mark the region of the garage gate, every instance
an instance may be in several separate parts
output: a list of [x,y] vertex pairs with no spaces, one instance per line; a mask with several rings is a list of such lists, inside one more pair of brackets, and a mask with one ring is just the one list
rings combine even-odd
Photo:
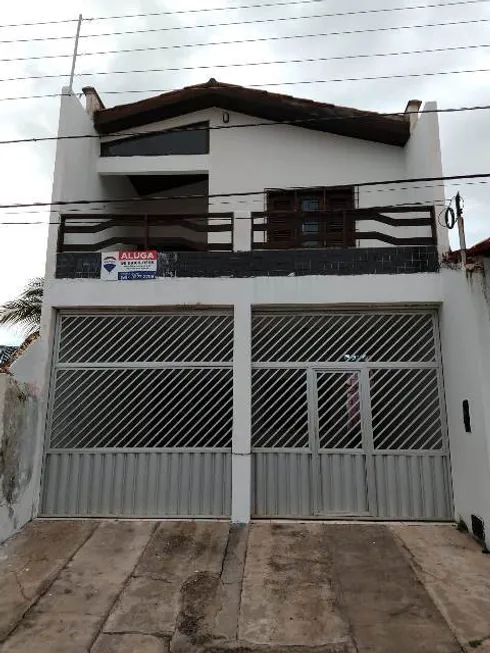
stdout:
[[229,516],[231,512],[231,455],[233,396],[233,313],[203,312],[191,313],[61,314],[58,320],[47,430],[48,439],[43,482],[42,514],[60,516]]
[[416,312],[255,314],[253,318],[252,427],[253,466],[253,510],[256,517],[316,517],[353,516],[389,519],[420,519],[443,520],[452,518],[450,471],[444,412],[442,376],[436,314],[426,311]]

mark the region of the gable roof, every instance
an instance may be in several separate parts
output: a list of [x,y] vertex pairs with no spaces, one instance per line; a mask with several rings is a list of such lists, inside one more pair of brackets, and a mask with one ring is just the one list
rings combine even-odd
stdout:
[[408,115],[386,116],[373,112],[362,111],[345,107],[220,82],[212,79],[205,83],[186,87],[133,103],[98,110],[94,114],[94,124],[100,135],[136,127],[214,107],[237,112],[268,120],[290,122],[305,128],[403,147],[410,137],[410,123]]

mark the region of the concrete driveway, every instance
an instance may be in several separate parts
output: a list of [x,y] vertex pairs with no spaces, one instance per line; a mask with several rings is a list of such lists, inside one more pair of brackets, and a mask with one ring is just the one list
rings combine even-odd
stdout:
[[236,651],[277,653],[298,648],[317,653],[454,653],[464,651],[490,652],[490,560],[468,536],[457,532],[453,525],[389,525],[357,523],[255,523],[248,527],[233,527],[221,522],[75,521],[38,520],[0,548],[0,650],[5,653],[169,653]]

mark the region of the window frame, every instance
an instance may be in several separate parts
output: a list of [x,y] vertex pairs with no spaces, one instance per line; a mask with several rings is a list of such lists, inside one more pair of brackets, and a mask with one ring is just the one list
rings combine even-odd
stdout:
[[[199,122],[162,130],[146,132],[128,137],[105,141],[100,143],[100,156],[105,158],[114,157],[121,157],[128,158],[136,156],[196,156],[209,154],[210,150],[210,125],[209,121],[201,121]],[[184,133],[189,132],[196,132],[201,131],[205,132],[205,143],[203,152],[184,153],[174,152],[155,154],[142,153],[128,154],[113,154],[108,151],[111,147],[128,143],[133,143],[158,136],[175,133]]]
[[[270,248],[288,249],[303,248],[356,247],[355,232],[355,221],[352,215],[348,217],[348,227],[346,233],[346,242],[344,242],[344,227],[341,227],[342,234],[341,238],[336,238],[335,233],[339,231],[337,221],[333,220],[329,223],[325,218],[325,212],[329,211],[336,212],[344,211],[351,212],[355,210],[358,202],[356,186],[321,187],[282,189],[265,189],[265,196],[267,219],[267,241]],[[319,202],[320,210],[301,210],[301,204],[306,200]],[[335,209],[329,208],[337,196],[344,199],[349,206],[344,209]],[[303,230],[303,224],[308,221],[313,221],[318,218],[319,228],[317,232]],[[293,213],[312,214],[303,220],[297,220],[292,217]],[[275,208],[279,203],[290,208],[279,209]]]

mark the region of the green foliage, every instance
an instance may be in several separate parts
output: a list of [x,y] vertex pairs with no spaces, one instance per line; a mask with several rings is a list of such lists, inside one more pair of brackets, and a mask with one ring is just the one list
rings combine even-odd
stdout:
[[29,282],[27,286],[17,298],[7,302],[0,308],[0,325],[10,326],[14,326],[20,329],[26,337],[31,335],[39,331],[40,325],[42,303],[44,278],[35,278]]

